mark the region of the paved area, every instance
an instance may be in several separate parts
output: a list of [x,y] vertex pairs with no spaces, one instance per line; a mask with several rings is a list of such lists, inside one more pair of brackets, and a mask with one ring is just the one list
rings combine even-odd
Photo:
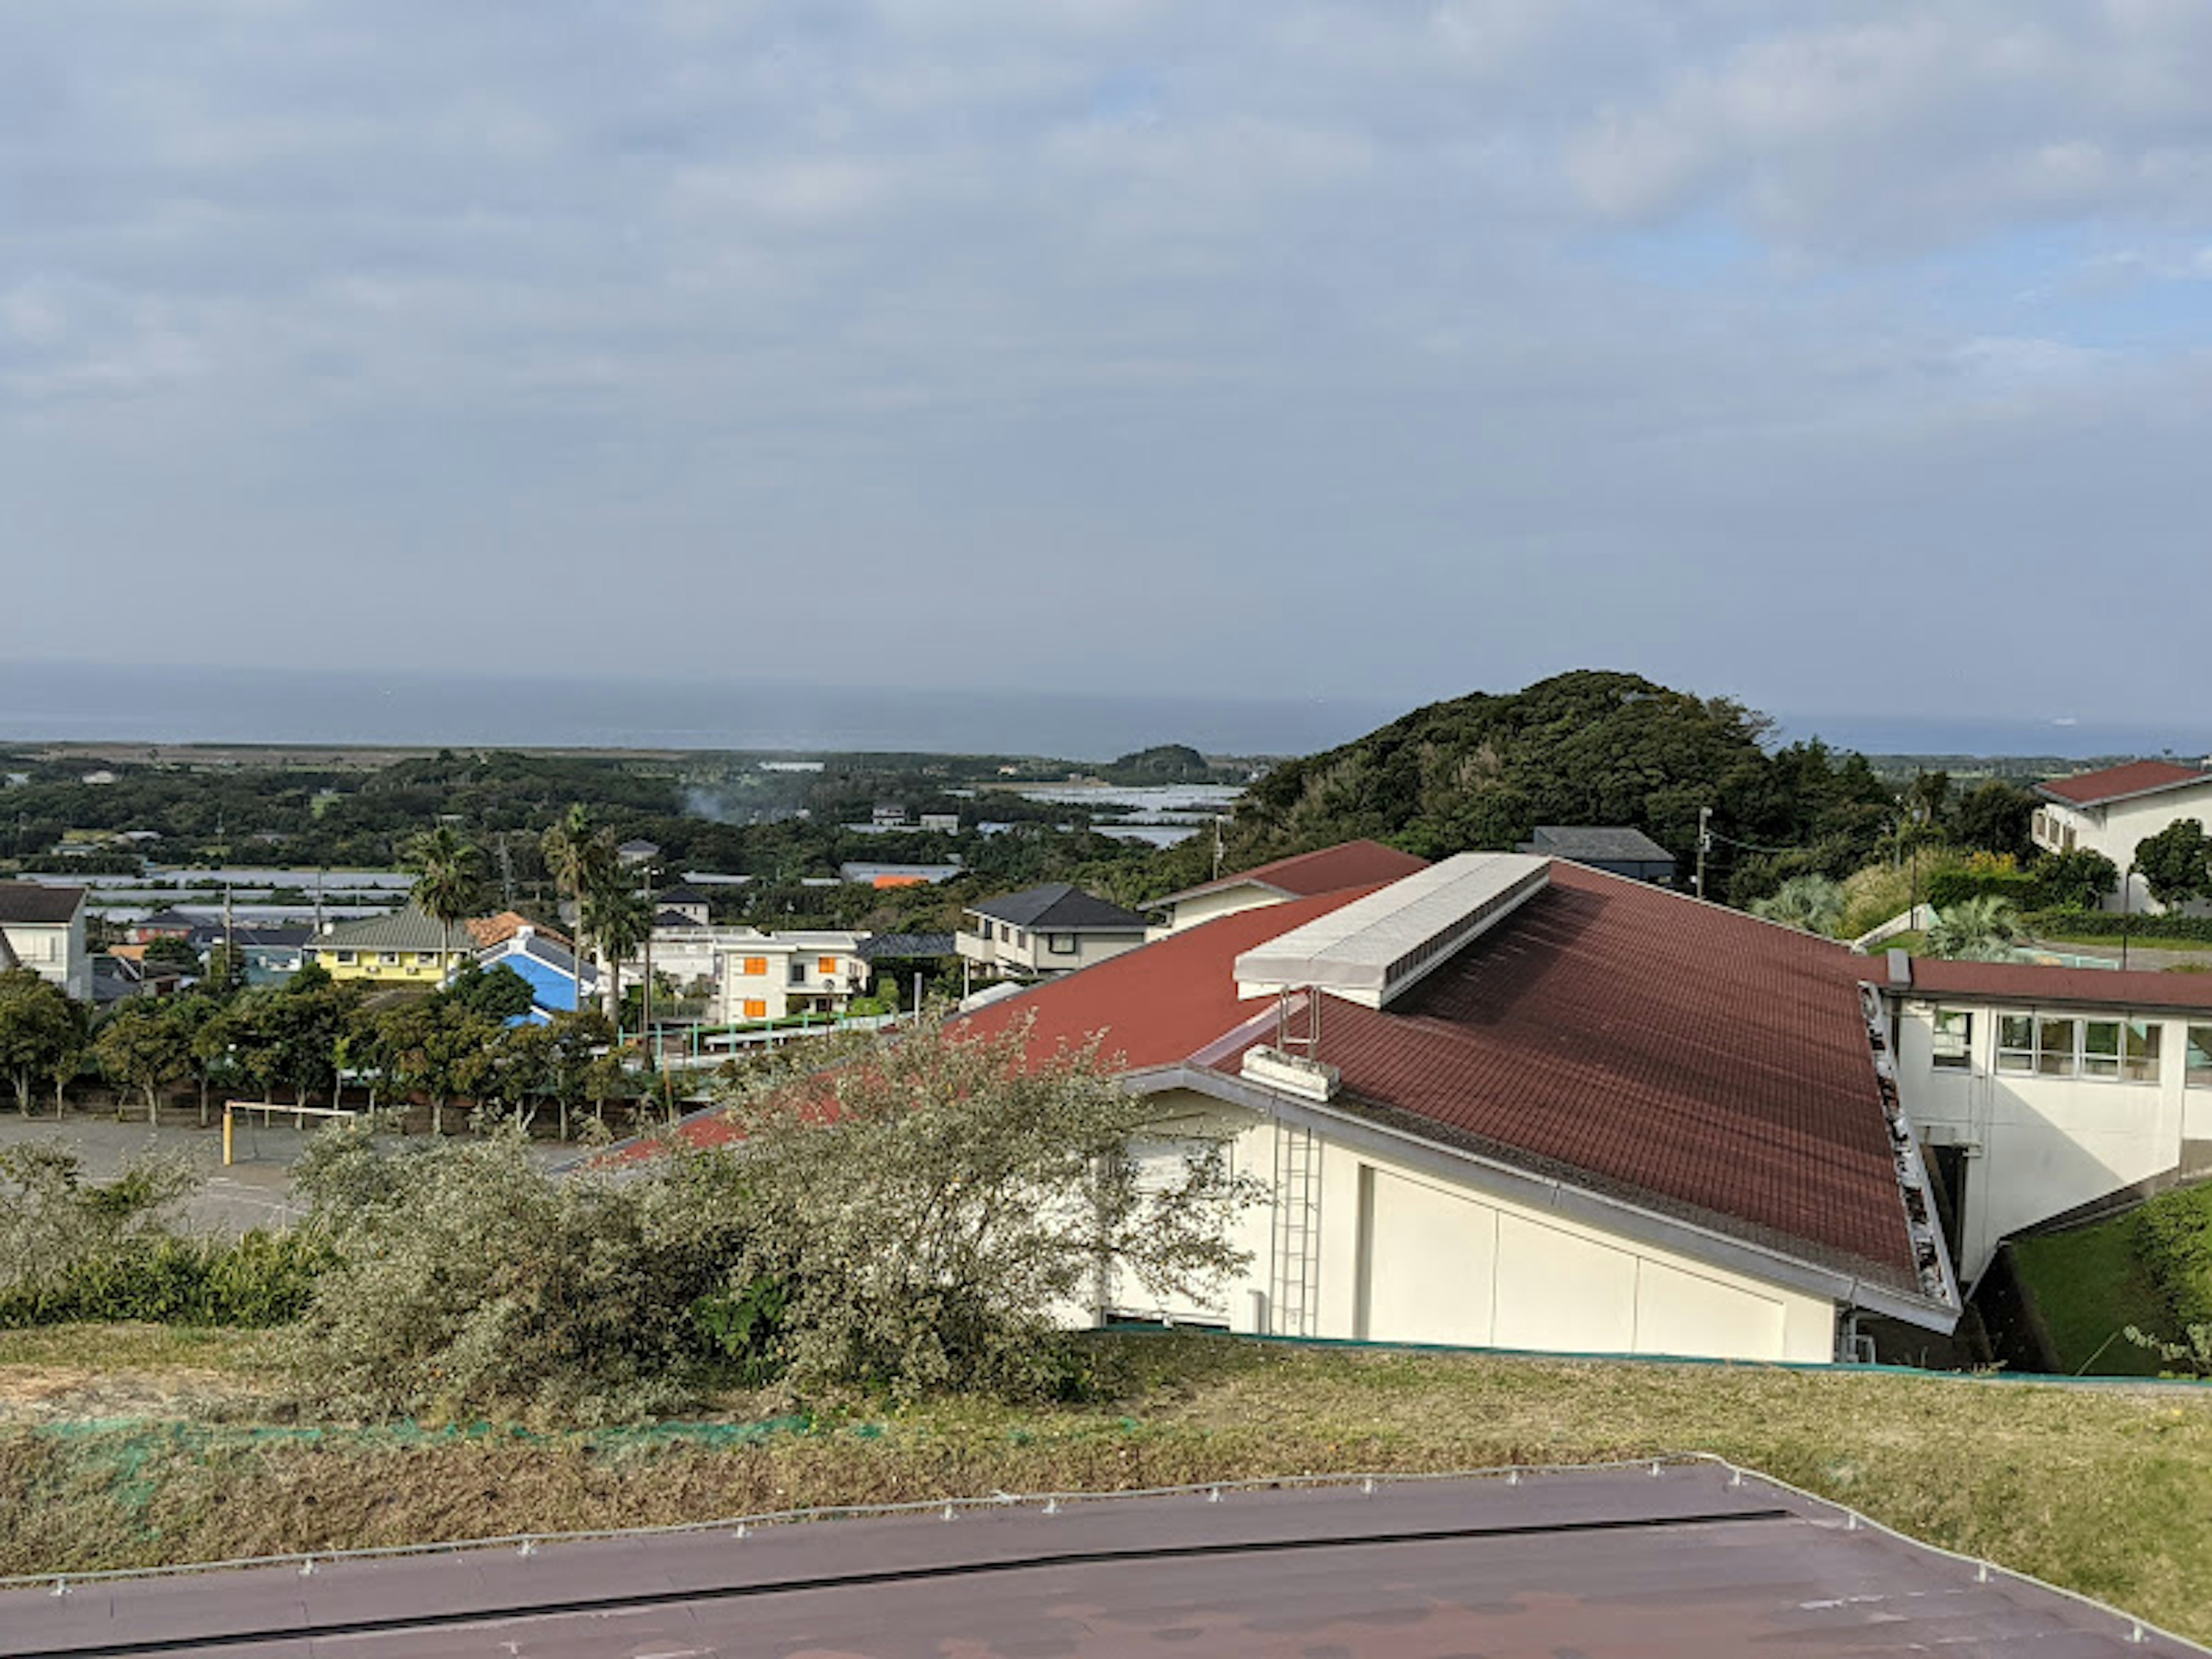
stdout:
[[204,1130],[167,1120],[158,1127],[137,1121],[72,1113],[58,1121],[51,1117],[25,1119],[11,1112],[0,1111],[0,1146],[33,1141],[63,1145],[78,1152],[88,1179],[109,1180],[133,1158],[152,1149],[185,1158],[202,1175],[203,1184],[186,1206],[185,1215],[194,1229],[232,1232],[283,1224],[297,1213],[291,1194],[290,1167],[308,1139],[280,1110],[264,1128],[258,1112],[240,1118],[233,1139],[237,1161],[228,1170],[222,1164],[220,1125]]
[[1072,1503],[1054,1514],[1036,1503],[934,1516],[789,1525],[380,1560],[331,1562],[0,1594],[0,1655],[15,1659],[120,1653],[563,1659],[564,1656],[856,1655],[945,1656],[1290,1655],[1311,1659],[1429,1655],[1709,1655],[1771,1649],[1800,1656],[1917,1652],[2045,1656],[2203,1651],[2138,1629],[2124,1617],[1904,1542],[1757,1480],[1699,1466],[1456,1481],[1314,1490]]
[[[2212,950],[2202,949],[2165,948],[2130,940],[2126,954],[2126,964],[2131,970],[2163,971],[2176,968],[2196,968],[2212,970]],[[2120,943],[2117,941],[2050,943],[2043,948],[2078,957],[2099,958],[2119,964],[2122,955]]]

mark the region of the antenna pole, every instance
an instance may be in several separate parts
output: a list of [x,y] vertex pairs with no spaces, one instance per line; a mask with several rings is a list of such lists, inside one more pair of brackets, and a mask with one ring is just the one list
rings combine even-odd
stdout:
[[1699,807],[1694,890],[1697,897],[1703,899],[1705,895],[1705,871],[1707,853],[1711,842],[1710,823],[1712,809],[1709,805]]

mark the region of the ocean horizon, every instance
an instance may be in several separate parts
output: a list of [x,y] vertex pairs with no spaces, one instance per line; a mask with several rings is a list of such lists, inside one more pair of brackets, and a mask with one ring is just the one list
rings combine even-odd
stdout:
[[[471,747],[1001,753],[1100,762],[1159,744],[1183,743],[1215,755],[1278,756],[1310,753],[1362,736],[1414,705],[1377,698],[1263,699],[1066,692],[1043,689],[930,689],[452,675],[384,676],[341,671],[0,663],[0,742]],[[2212,719],[2135,723],[1839,713],[1776,714],[1782,739],[1819,738],[1835,747],[1874,754],[2089,758],[2170,753],[2192,762],[2212,752]]]

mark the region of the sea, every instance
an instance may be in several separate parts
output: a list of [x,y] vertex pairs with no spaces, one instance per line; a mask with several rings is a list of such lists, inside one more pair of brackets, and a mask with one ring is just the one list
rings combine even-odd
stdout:
[[[1378,696],[1224,697],[1073,692],[1046,688],[910,688],[666,679],[614,681],[592,676],[397,675],[329,670],[0,662],[0,743],[201,744],[971,753],[1041,756],[1097,763],[1159,744],[1184,743],[1209,754],[1258,757],[1308,754],[1353,738],[1403,714],[1413,700]],[[1782,738],[1820,737],[1834,746],[1882,755],[2095,757],[2172,753],[2192,760],[2212,753],[2212,715],[2130,722],[1842,713],[1779,714]]]

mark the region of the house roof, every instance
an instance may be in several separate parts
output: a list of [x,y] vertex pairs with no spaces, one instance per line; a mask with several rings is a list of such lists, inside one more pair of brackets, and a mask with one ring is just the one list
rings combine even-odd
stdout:
[[85,890],[80,887],[48,885],[45,884],[0,881],[0,923],[29,926],[68,924],[85,899]]
[[335,924],[311,942],[314,950],[365,950],[423,951],[466,951],[474,944],[465,926],[457,925],[449,936],[444,926],[411,902],[401,909],[384,915]]
[[[518,955],[528,956],[574,981],[577,976],[577,963],[574,955],[562,941],[544,933],[518,933],[478,953],[478,965],[488,969]],[[587,989],[596,982],[596,970],[587,963],[582,970],[582,982]]]
[[[1657,1212],[1760,1247],[1917,1294],[1920,1286],[1858,987],[1875,965],[1838,945],[1593,869],[1557,864],[1550,884],[1401,1000],[1381,1012],[1327,998],[1319,1057],[1343,1075],[1335,1109]],[[1032,1043],[1080,1042],[1094,1033],[1129,1068],[1200,1067],[1235,1078],[1246,1049],[1273,1036],[1274,1003],[1237,999],[1236,956],[1363,896],[1370,887],[1231,915],[1051,982],[972,1015],[966,1024],[981,1034],[1033,1017]]]
[[1372,840],[1362,839],[1315,852],[1279,859],[1154,901],[1149,908],[1159,908],[1242,886],[1256,885],[1285,896],[1305,896],[1396,879],[1426,866],[1426,860]]
[[1536,825],[1532,842],[1521,849],[1583,862],[1601,861],[1673,862],[1673,854],[1640,830],[1629,826]]
[[2024,1008],[2066,1005],[2119,1009],[2167,1009],[2186,1012],[2212,1012],[2212,975],[2052,967],[2021,963],[1992,963],[1912,957],[1910,986],[1897,985],[1878,963],[1875,979],[1893,991],[1932,1000],[1948,996],[2012,1003]]
[[2156,760],[2142,760],[2108,769],[2047,781],[2036,786],[2036,793],[2075,806],[2095,806],[2125,799],[2195,784],[2212,784],[2212,774],[2198,768]]
[[709,902],[707,895],[690,886],[681,884],[669,888],[659,896],[658,902],[665,906],[683,904],[704,905]]
[[1023,928],[1070,931],[1096,929],[1142,933],[1146,925],[1143,915],[1097,896],[1066,882],[1048,884],[1018,892],[978,901],[968,907],[977,914]]
[[565,946],[569,942],[564,934],[512,910],[506,910],[489,916],[470,919],[462,924],[472,942],[480,949],[488,949],[514,935],[525,927],[532,927],[539,936],[550,939]]
[[954,956],[957,952],[957,941],[954,934],[944,933],[897,933],[871,935],[860,940],[854,953],[865,961]]

